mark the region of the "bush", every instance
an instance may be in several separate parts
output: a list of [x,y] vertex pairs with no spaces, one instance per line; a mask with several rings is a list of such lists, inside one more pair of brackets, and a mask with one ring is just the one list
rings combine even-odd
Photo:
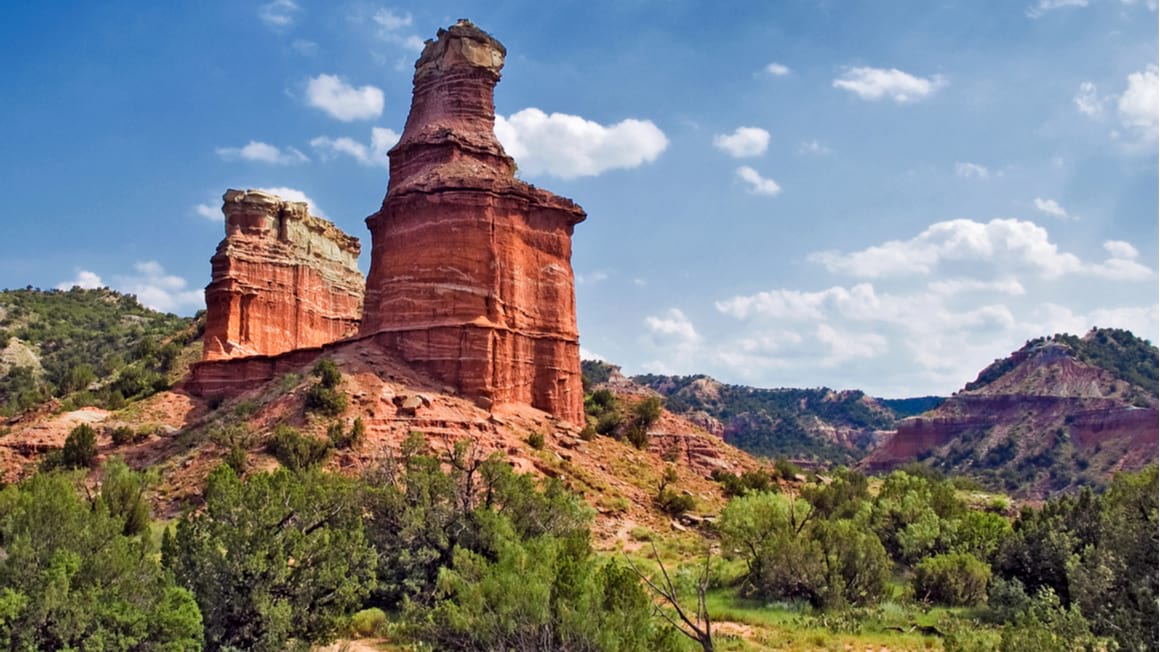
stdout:
[[342,382],[341,373],[333,360],[329,359],[320,359],[313,368],[311,374],[320,379],[320,384],[324,387],[331,388],[335,388]]
[[966,606],[975,605],[983,601],[991,574],[991,567],[966,552],[938,555],[925,559],[915,567],[914,588],[916,597],[924,601],[929,601],[952,606]]
[[365,437],[365,426],[361,417],[356,417],[349,431],[345,430],[341,422],[334,422],[328,427],[327,436],[334,448],[341,449],[345,449],[357,447]]
[[336,417],[342,414],[347,406],[347,396],[339,390],[327,387],[320,383],[312,386],[306,394],[305,407],[308,412],[315,412],[327,416]]
[[545,437],[543,433],[539,432],[533,432],[528,435],[526,442],[534,449],[539,450],[544,449],[545,441]]
[[353,635],[366,638],[382,636],[385,632],[387,624],[387,618],[386,614],[382,609],[376,608],[369,608],[358,612],[353,615],[350,620],[350,630]]
[[303,471],[319,465],[325,460],[331,449],[330,441],[306,435],[291,427],[280,423],[276,428],[273,436],[268,445],[270,451],[281,464],[292,471]]
[[206,649],[284,650],[296,648],[331,638],[347,621],[344,615],[362,603],[372,585],[375,553],[365,537],[354,484],[345,478],[321,473],[290,473],[284,469],[271,473],[258,473],[244,482],[224,464],[210,474],[206,485],[204,511],[183,518],[172,533],[167,530],[162,543],[163,561],[179,582],[193,593],[204,617]]
[[102,499],[86,500],[79,495],[72,475],[46,472],[0,491],[0,541],[4,542],[4,554],[0,559],[0,646],[4,650],[198,650],[202,648],[202,621],[195,600],[157,564],[156,552],[147,537],[124,536],[125,521],[110,513]]
[[93,428],[87,424],[82,424],[75,427],[67,437],[61,455],[61,464],[67,468],[80,468],[91,467],[95,461],[97,455],[96,434]]
[[133,442],[136,438],[136,433],[130,426],[120,426],[111,430],[110,435],[112,442],[115,446],[122,446]]
[[223,461],[239,475],[244,473],[248,457],[248,452],[253,444],[254,436],[245,424],[233,424],[228,426],[219,427],[212,431],[210,437],[213,442],[225,448],[227,452]]
[[696,504],[694,498],[690,495],[680,492],[675,491],[666,487],[661,490],[655,498],[655,502],[658,508],[665,513],[674,517],[679,516],[695,508]]

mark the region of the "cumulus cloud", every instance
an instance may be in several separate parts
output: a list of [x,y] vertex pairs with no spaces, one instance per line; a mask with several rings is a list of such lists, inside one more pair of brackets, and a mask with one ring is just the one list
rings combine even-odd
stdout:
[[293,165],[308,162],[309,158],[296,148],[288,147],[284,149],[259,141],[251,141],[246,145],[240,148],[232,147],[220,147],[215,150],[218,155],[225,160],[243,160],[278,165]]
[[547,114],[536,108],[526,108],[508,117],[496,115],[495,133],[507,152],[516,159],[522,173],[530,176],[547,175],[567,179],[598,175],[608,170],[632,168],[654,161],[667,148],[668,140],[664,133],[650,121],[629,119],[607,126],[577,116],[559,113]]
[[82,269],[78,271],[73,280],[63,282],[57,285],[55,289],[62,290],[68,290],[77,287],[84,289],[97,289],[105,286],[100,276],[90,271]]
[[585,348],[586,347],[580,346],[580,356],[581,360],[585,360],[606,361],[606,358],[598,353],[592,351]]
[[135,264],[133,274],[115,277],[114,288],[121,292],[136,295],[138,300],[142,305],[158,311],[182,314],[189,314],[204,306],[204,294],[202,290],[189,288],[186,280],[178,276],[167,273],[158,261],[143,261]]
[[1040,212],[1055,218],[1064,219],[1068,219],[1069,214],[1056,200],[1037,197],[1033,201],[1034,207]]
[[1067,275],[1084,275],[1112,280],[1133,281],[1150,279],[1155,275],[1151,269],[1133,260],[1114,256],[1101,263],[1084,262],[1074,254],[1063,252],[1050,241],[1047,230],[1031,222],[1011,219],[996,219],[986,223],[961,219],[934,223],[913,239],[891,241],[849,253],[826,251],[811,254],[808,259],[823,266],[829,271],[867,278],[930,274],[943,263],[964,262],[981,262],[1000,267],[1027,268],[1038,272],[1042,278],[1052,279]]
[[221,210],[205,203],[198,203],[193,209],[196,214],[206,219],[213,221],[224,221],[224,216]]
[[1037,4],[1031,6],[1026,9],[1026,15],[1031,18],[1038,18],[1054,10],[1070,7],[1086,7],[1088,4],[1088,0],[1040,0]]
[[267,187],[256,189],[276,195],[287,201],[303,202],[307,203],[310,214],[320,217],[326,217],[326,215],[311,198],[301,191],[293,188],[285,187]]
[[929,78],[918,77],[897,69],[884,69],[868,67],[854,67],[846,70],[844,74],[832,82],[833,87],[850,91],[862,99],[870,101],[877,101],[885,98],[900,104],[921,100],[931,95],[947,83],[941,75],[935,75]]
[[258,14],[259,18],[266,26],[276,30],[282,30],[292,26],[301,8],[292,0],[274,0],[261,6]]
[[982,165],[968,162],[956,162],[955,167],[955,172],[957,176],[968,179],[972,178],[983,179],[989,178],[990,172],[988,168]]
[[791,71],[788,67],[780,63],[772,62],[767,65],[764,69],[766,73],[774,77],[780,77],[788,75]]
[[409,50],[421,51],[426,43],[416,35],[403,33],[404,29],[413,26],[413,17],[409,12],[397,11],[387,8],[378,10],[371,18],[379,27],[379,38]]
[[1158,66],[1150,63],[1143,71],[1133,73],[1128,76],[1128,87],[1118,100],[1118,108],[1121,121],[1125,127],[1135,133],[1141,140],[1154,147],[1157,136],[1158,116],[1160,98]]
[[387,153],[398,141],[400,135],[390,129],[374,127],[371,134],[371,140],[369,145],[346,137],[333,138],[320,136],[311,140],[310,144],[325,161],[342,155],[353,157],[359,164],[367,166],[390,167]]
[[645,325],[650,334],[660,338],[674,341],[679,344],[692,344],[698,342],[700,338],[693,325],[681,310],[674,308],[668,310],[660,316],[648,316],[645,320]]
[[819,324],[815,333],[817,340],[829,348],[829,354],[821,359],[821,365],[829,367],[835,366],[855,358],[874,358],[886,352],[889,348],[885,337],[875,333],[864,333],[848,331],[841,331],[828,324]]
[[748,191],[753,194],[769,196],[777,196],[781,191],[780,185],[773,180],[762,177],[756,170],[748,166],[741,166],[736,169],[735,173],[740,179],[749,185]]
[[1127,242],[1121,241],[1106,241],[1103,246],[1109,255],[1114,259],[1133,260],[1139,256],[1138,250],[1134,246]]
[[1091,117],[1099,117],[1103,114],[1104,99],[1099,96],[1096,86],[1093,82],[1086,81],[1081,84],[1079,89],[1073,99],[1074,104],[1080,112]]
[[346,122],[377,118],[382,112],[384,104],[384,96],[382,90],[368,84],[357,88],[348,84],[338,76],[325,74],[309,79],[306,90],[306,100],[309,105],[322,110],[335,119]]
[[735,158],[742,158],[758,156],[766,152],[770,139],[770,133],[762,128],[742,126],[737,128],[732,134],[719,134],[714,136],[713,143],[716,148]]
[[821,156],[829,154],[832,151],[826,146],[817,140],[803,141],[798,149],[798,154],[804,154]]

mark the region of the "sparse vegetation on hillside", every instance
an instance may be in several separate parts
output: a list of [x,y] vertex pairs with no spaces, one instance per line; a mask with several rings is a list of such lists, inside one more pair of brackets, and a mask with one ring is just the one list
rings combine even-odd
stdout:
[[158,312],[142,307],[134,297],[106,289],[41,290],[29,289],[0,291],[0,343],[11,345],[18,341],[35,355],[36,364],[0,366],[0,415],[13,415],[30,409],[52,398],[65,398],[70,406],[92,405],[119,408],[128,400],[146,396],[169,386],[184,349],[199,339],[197,320]]

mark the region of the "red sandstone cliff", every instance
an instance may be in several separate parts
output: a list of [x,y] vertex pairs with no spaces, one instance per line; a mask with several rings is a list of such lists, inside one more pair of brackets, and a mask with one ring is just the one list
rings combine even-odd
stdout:
[[[1160,423],[1156,395],[1105,368],[1081,360],[1065,340],[1035,341],[985,369],[978,379],[926,415],[903,420],[883,444],[862,461],[863,468],[880,471],[911,460],[928,458],[943,467],[960,472],[995,474],[1015,483],[1027,494],[1042,495],[1080,483],[1105,479],[1118,470],[1136,470],[1156,460]],[[1092,330],[1082,341],[1091,344],[1091,337],[1124,337],[1113,331]]]
[[582,209],[572,202],[515,179],[515,165],[494,136],[494,91],[507,52],[496,39],[464,20],[429,41],[416,65],[411,110],[400,142],[390,151],[390,182],[381,209],[366,220],[372,235],[371,265],[360,332],[457,391],[482,403],[526,403],[574,423],[583,423],[583,401],[571,255],[572,228],[586,217]]
[[305,203],[285,201],[275,195],[258,190],[228,190],[223,197],[226,235],[212,258],[212,281],[206,289],[207,310],[203,360],[274,355],[302,348],[317,347],[355,333],[361,312],[364,282],[357,265],[360,243],[327,221],[309,214]]

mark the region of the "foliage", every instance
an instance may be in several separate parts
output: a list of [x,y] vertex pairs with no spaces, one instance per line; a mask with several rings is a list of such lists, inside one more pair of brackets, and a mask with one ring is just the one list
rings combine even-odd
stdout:
[[545,534],[523,540],[510,529],[500,533],[493,558],[462,548],[456,548],[451,566],[440,573],[437,599],[430,611],[411,611],[417,636],[438,649],[528,651],[577,649],[638,651],[673,649],[671,638],[655,628],[651,620],[653,606],[633,573],[612,561],[598,561],[584,539]]
[[387,614],[381,609],[374,607],[362,610],[354,614],[350,620],[350,629],[353,634],[360,637],[378,637],[384,635],[387,625]]
[[237,474],[245,473],[248,452],[254,442],[254,437],[248,426],[244,422],[225,425],[220,425],[211,430],[210,440],[227,450],[224,460]]
[[123,425],[115,428],[110,432],[110,437],[114,446],[122,446],[132,442],[136,437],[136,432],[129,426]]
[[619,371],[619,368],[607,362],[596,360],[582,360],[581,364],[582,382],[585,393],[591,392],[594,386],[608,382],[613,371]]
[[273,435],[268,443],[268,447],[272,455],[284,466],[293,471],[304,471],[321,465],[330,453],[332,446],[330,440],[316,437],[302,433],[296,429],[284,424],[280,424],[275,427]]
[[0,327],[26,344],[38,357],[43,374],[28,367],[15,367],[0,377],[0,415],[11,415],[25,411],[53,397],[60,398],[75,392],[78,402],[116,408],[123,399],[144,396],[166,387],[182,347],[196,340],[199,334],[195,320],[157,312],[140,306],[135,297],[104,289],[88,290],[76,288],[66,291],[29,289],[0,291],[0,306],[8,313]]
[[726,496],[733,497],[744,495],[751,492],[765,492],[776,491],[777,487],[773,482],[771,474],[767,471],[761,470],[755,470],[745,471],[739,474],[734,474],[714,469],[711,474],[711,479],[720,483]]
[[327,416],[336,417],[344,412],[348,403],[348,398],[339,388],[342,382],[341,372],[334,361],[327,357],[318,361],[312,369],[312,375],[319,379],[319,382],[311,386],[306,395],[305,407],[308,412],[315,412]]
[[585,396],[585,411],[590,423],[598,434],[605,435],[613,435],[620,426],[623,419],[620,409],[619,402],[610,390],[601,388]]
[[529,434],[526,441],[534,449],[539,450],[543,449],[545,442],[545,438],[543,432],[534,431]]
[[4,552],[0,560],[0,648],[15,650],[56,649],[117,650],[121,649],[200,650],[202,641],[202,620],[193,597],[160,568],[147,538],[123,535],[127,523],[123,516],[111,513],[102,499],[91,503],[78,496],[72,475],[41,474],[0,491],[0,541]]
[[945,480],[934,480],[900,471],[893,471],[884,481],[875,500],[872,521],[872,525],[891,557],[899,562],[913,564],[926,557],[949,550],[954,543],[957,530],[957,520],[967,509],[957,497],[953,486]]
[[327,436],[334,448],[341,449],[345,449],[356,448],[365,438],[365,424],[361,417],[356,417],[353,422],[350,429],[346,430],[341,422],[334,422],[328,427]]
[[95,430],[87,424],[80,424],[71,430],[66,439],[62,451],[61,464],[66,468],[82,468],[91,467],[95,462],[97,454],[96,435]]
[[364,535],[355,485],[346,479],[319,473],[294,474],[285,470],[256,474],[244,482],[225,464],[210,474],[205,493],[205,511],[182,518],[173,534],[167,530],[163,543],[163,562],[195,596],[204,616],[206,644],[215,650],[227,646],[257,650],[283,650],[290,641],[317,642],[332,636],[343,621],[343,615],[361,602],[371,588],[375,554]]
[[967,553],[948,553],[933,556],[923,560],[915,566],[914,587],[916,597],[926,601],[953,606],[969,606],[981,603],[986,596],[987,585],[991,575],[990,566]]
[[1077,607],[1064,608],[1050,588],[1042,588],[1026,610],[1017,616],[1015,621],[1004,628],[999,648],[1000,652],[1033,652],[1080,651],[1107,649],[1107,641],[1102,641],[1092,634],[1089,624]]
[[122,535],[129,536],[145,533],[149,530],[150,516],[150,505],[146,498],[146,492],[156,476],[134,472],[120,458],[113,458],[104,465],[100,490],[97,500],[105,509],[110,516],[123,522]]
[[456,547],[479,553],[494,553],[500,524],[510,527],[519,538],[527,539],[546,534],[561,538],[576,537],[587,540],[589,512],[556,480],[547,480],[540,489],[534,477],[514,473],[510,465],[495,455],[481,459],[473,448],[462,442],[441,456],[429,452],[422,436],[414,433],[404,443],[402,449],[368,477],[364,506],[368,536],[378,551],[377,580],[372,602],[383,607],[395,608],[405,600],[428,605],[434,601],[440,569],[452,567]]

